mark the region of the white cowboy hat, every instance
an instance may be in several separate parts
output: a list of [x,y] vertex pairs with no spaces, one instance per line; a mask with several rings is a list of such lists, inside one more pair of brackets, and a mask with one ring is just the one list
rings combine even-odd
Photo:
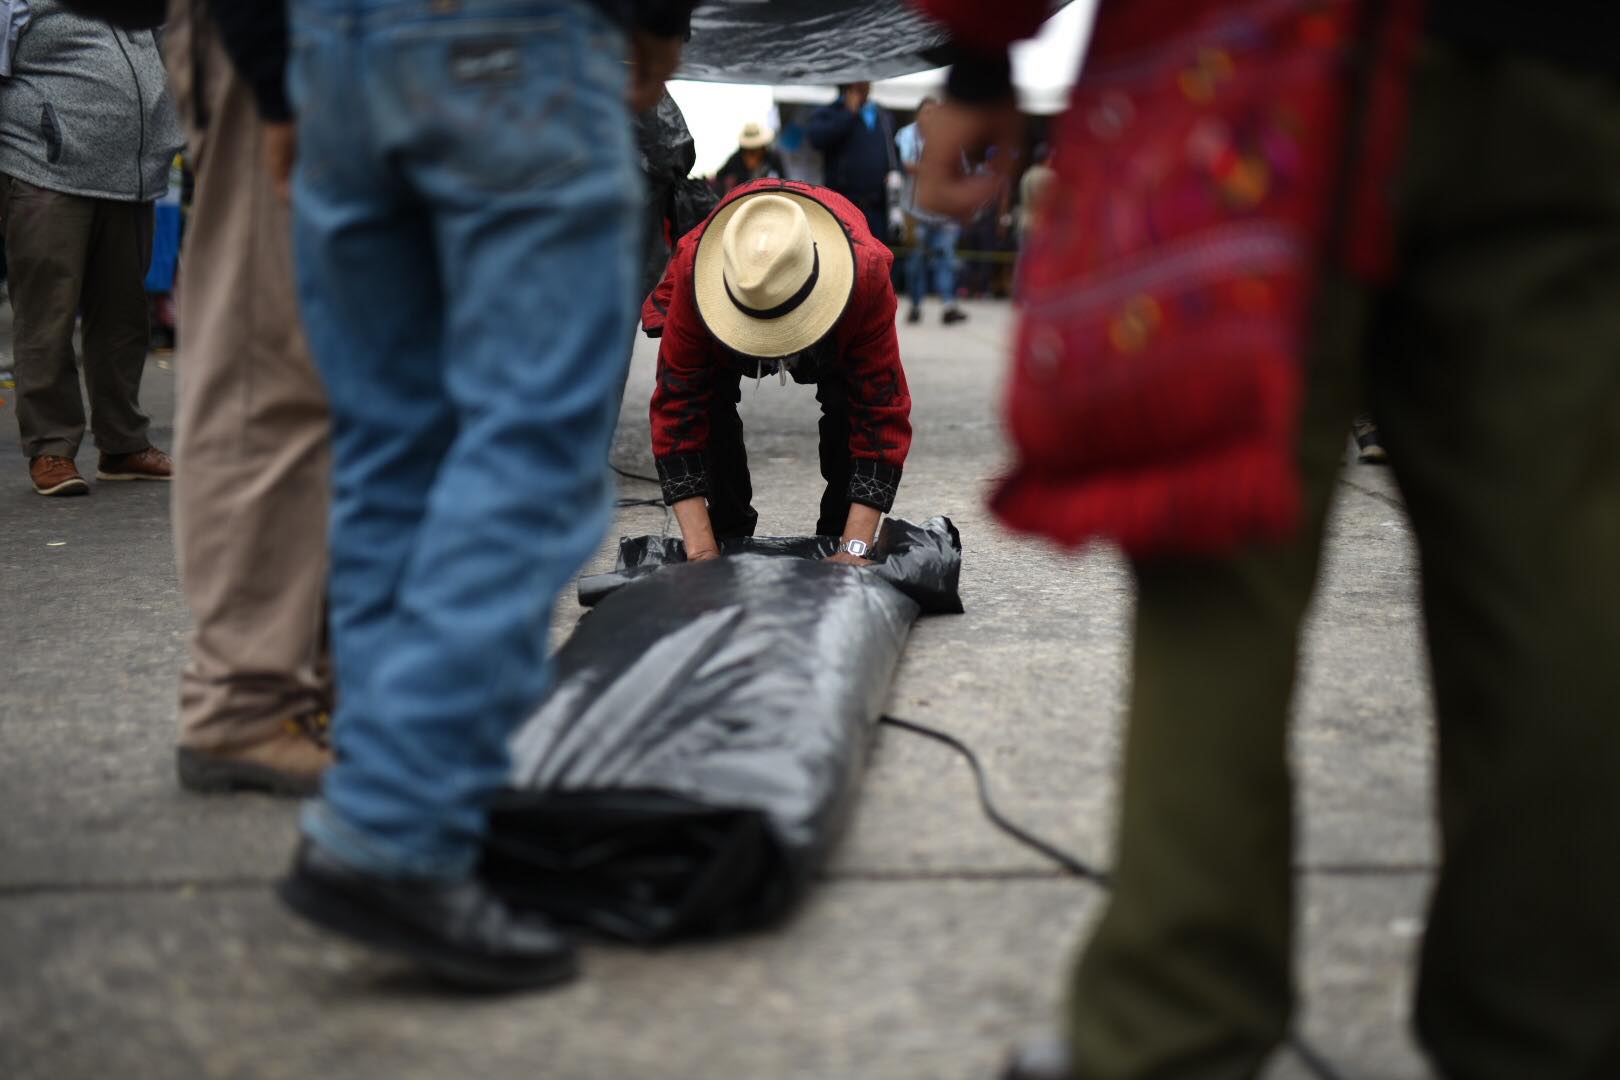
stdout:
[[776,358],[793,355],[817,343],[838,323],[853,293],[856,260],[850,238],[832,211],[811,196],[785,188],[773,188],[746,195],[719,208],[698,241],[693,272],[697,312],[710,333],[732,351],[749,357]]
[[755,149],[769,146],[775,135],[763,125],[755,121],[748,121],[742,128],[738,141],[739,146],[744,149]]

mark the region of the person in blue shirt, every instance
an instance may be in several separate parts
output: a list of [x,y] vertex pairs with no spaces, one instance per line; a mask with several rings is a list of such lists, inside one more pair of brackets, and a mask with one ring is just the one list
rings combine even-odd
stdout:
[[919,105],[914,122],[901,128],[896,136],[896,144],[906,176],[902,208],[911,222],[912,251],[906,265],[906,283],[910,299],[907,323],[919,323],[931,268],[936,290],[944,303],[943,322],[950,325],[968,318],[956,300],[957,268],[956,253],[961,227],[953,218],[919,208],[915,199],[916,172],[922,156],[928,115],[939,104],[935,98],[925,97]]

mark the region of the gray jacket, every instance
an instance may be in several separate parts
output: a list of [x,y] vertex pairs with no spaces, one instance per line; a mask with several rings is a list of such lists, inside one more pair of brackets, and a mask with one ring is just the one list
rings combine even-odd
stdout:
[[151,201],[166,193],[171,162],[184,142],[155,36],[151,31],[122,32],[103,21],[73,14],[58,0],[29,0],[33,18],[17,40],[11,77],[0,79],[0,172],[35,186],[77,195],[123,201]]

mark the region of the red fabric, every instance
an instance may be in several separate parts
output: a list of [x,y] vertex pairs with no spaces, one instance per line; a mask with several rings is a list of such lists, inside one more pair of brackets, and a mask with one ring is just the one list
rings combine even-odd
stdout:
[[987,3],[983,0],[913,0],[913,6],[947,26],[959,42],[988,52],[1003,48],[1015,41],[1033,36],[1051,12],[1049,0],[999,0],[995,3]]
[[[814,198],[832,210],[852,240],[856,261],[855,284],[849,306],[832,332],[838,356],[831,366],[847,383],[851,426],[850,450],[852,458],[877,460],[898,469],[903,467],[911,441],[909,390],[900,358],[895,323],[897,303],[891,282],[892,252],[872,236],[863,213],[832,190],[790,181],[762,179],[738,187],[715,208],[753,192],[782,188]],[[650,331],[661,329],[662,337],[657,364],[657,385],[651,402],[652,446],[656,458],[702,451],[709,435],[708,405],[715,377],[731,369],[723,351],[703,325],[696,309],[692,279],[698,241],[714,217],[710,218],[682,238],[662,281],[643,307],[643,325]]]
[[[1008,526],[1071,546],[1106,537],[1135,555],[1220,553],[1244,543],[1285,539],[1298,522],[1297,433],[1310,307],[1341,176],[1353,80],[1349,61],[1364,9],[1359,0],[1131,0],[1103,5],[1085,72],[1057,132],[1056,183],[1026,252],[1025,298],[1007,412],[1017,463],[993,496],[993,508]],[[1384,258],[1375,242],[1356,246],[1371,267]],[[1383,185],[1396,154],[1376,155],[1386,173],[1361,179]],[[1388,141],[1393,129],[1375,119],[1367,130]],[[1357,224],[1381,229],[1375,207]]]

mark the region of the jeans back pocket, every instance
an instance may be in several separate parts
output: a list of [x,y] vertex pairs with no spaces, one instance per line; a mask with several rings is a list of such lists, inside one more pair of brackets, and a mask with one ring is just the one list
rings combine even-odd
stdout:
[[405,115],[401,117],[412,160],[431,171],[442,171],[474,189],[496,193],[524,191],[558,184],[585,172],[591,157],[592,124],[578,102],[579,51],[584,39],[568,19],[554,18],[481,19],[412,26],[395,35],[398,85]]

